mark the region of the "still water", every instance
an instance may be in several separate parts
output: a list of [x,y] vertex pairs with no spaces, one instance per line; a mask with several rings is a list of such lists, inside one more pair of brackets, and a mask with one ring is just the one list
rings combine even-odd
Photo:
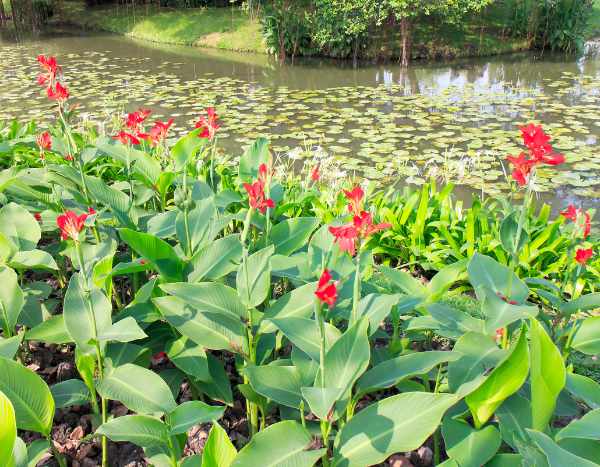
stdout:
[[517,154],[521,150],[518,126],[529,121],[539,121],[552,134],[555,148],[566,155],[568,165],[540,170],[536,191],[559,207],[571,201],[600,208],[600,152],[597,142],[600,132],[600,58],[589,57],[579,59],[528,54],[466,60],[444,64],[416,65],[404,71],[395,63],[354,68],[338,62],[318,60],[282,65],[265,56],[181,47],[164,47],[113,35],[51,36],[19,44],[0,41],[0,120],[16,118],[23,120],[34,118],[46,123],[53,118],[52,107],[35,81],[38,69],[35,57],[40,53],[57,55],[73,100],[79,107],[79,115],[109,132],[115,131],[117,113],[143,106],[152,109],[155,119],[176,118],[175,133],[186,133],[206,106],[215,106],[222,122],[220,141],[232,155],[240,155],[242,148],[259,135],[270,137],[274,151],[282,158],[302,159],[327,154],[341,174],[359,173],[379,181],[419,184],[433,176],[492,196],[506,189],[504,159],[507,154]]

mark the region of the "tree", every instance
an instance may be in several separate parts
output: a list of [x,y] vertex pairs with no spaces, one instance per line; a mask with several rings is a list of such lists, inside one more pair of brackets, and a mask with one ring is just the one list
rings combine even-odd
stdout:
[[468,12],[479,11],[486,6],[493,2],[493,0],[384,0],[385,6],[388,14],[395,22],[399,22],[401,35],[402,47],[401,62],[403,66],[407,66],[410,60],[412,45],[412,33],[414,24],[425,16],[438,15],[442,16],[446,21],[461,21]]

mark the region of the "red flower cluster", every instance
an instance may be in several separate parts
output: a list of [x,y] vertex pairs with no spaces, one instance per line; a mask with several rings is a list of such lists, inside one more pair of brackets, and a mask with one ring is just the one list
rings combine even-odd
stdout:
[[61,236],[62,240],[66,240],[70,238],[77,241],[79,233],[83,230],[85,222],[88,216],[88,215],[95,214],[94,208],[90,208],[88,213],[84,213],[78,216],[74,211],[70,210],[57,217],[57,225],[61,232]]
[[331,281],[332,277],[329,270],[325,269],[322,274],[319,280],[315,294],[318,299],[323,303],[327,304],[331,308],[333,307],[337,299],[337,287],[339,283],[338,281]]
[[520,128],[524,143],[528,150],[528,154],[522,152],[516,157],[509,155],[506,160],[513,166],[512,178],[521,186],[526,185],[533,168],[541,164],[554,165],[559,165],[565,162],[565,158],[563,154],[555,153],[549,142],[551,137],[545,133],[541,125],[530,124]]
[[583,213],[581,209],[577,208],[571,204],[565,211],[561,212],[561,215],[566,218],[566,219],[578,224],[582,231],[584,240],[591,234],[591,218],[588,212]]
[[195,128],[202,128],[203,130],[199,135],[199,137],[204,138],[208,138],[209,140],[213,140],[220,125],[218,122],[218,117],[216,114],[214,107],[208,107],[206,110],[207,116],[201,116],[196,124],[195,123]]
[[249,196],[249,204],[251,208],[258,209],[263,214],[265,213],[267,208],[274,208],[274,202],[271,198],[265,199],[265,188],[268,182],[268,170],[266,164],[260,164],[258,179],[251,184],[245,183],[243,185]]
[[151,110],[145,109],[141,109],[127,114],[125,118],[125,126],[134,132],[140,132],[140,126],[148,117],[152,113]]
[[580,265],[584,265],[592,258],[593,254],[593,250],[594,249],[591,248],[587,249],[577,249],[575,259]]
[[173,125],[175,119],[171,118],[165,123],[164,121],[157,120],[147,134],[143,133],[138,133],[138,137],[147,140],[152,146],[156,146],[159,142],[165,139],[171,126]]
[[69,98],[69,93],[67,88],[58,82],[58,76],[61,72],[61,68],[57,64],[56,58],[52,56],[47,57],[43,55],[38,55],[37,60],[43,71],[38,77],[37,80],[38,84],[46,87],[47,97],[52,100],[56,100],[60,104],[64,103]]
[[378,231],[392,227],[387,223],[373,224],[372,214],[362,209],[362,202],[364,195],[363,189],[357,186],[350,191],[344,191],[345,196],[349,201],[348,208],[349,212],[353,214],[353,222],[337,227],[332,226],[328,229],[334,237],[339,246],[340,250],[347,251],[353,256],[356,251],[356,242],[360,239],[366,239]]
[[40,154],[43,159],[44,153],[44,151],[49,150],[51,149],[52,145],[52,140],[51,136],[48,131],[46,131],[37,136],[36,141],[37,144],[40,150]]
[[120,131],[117,135],[113,136],[113,139],[115,139],[121,142],[122,144],[127,145],[127,144],[138,145],[140,144],[140,139],[134,135],[128,132],[122,131]]
[[113,138],[120,141],[123,144],[140,145],[142,140],[148,141],[151,146],[156,146],[161,140],[165,139],[170,128],[174,124],[174,119],[169,119],[166,123],[158,119],[146,134],[141,126],[153,111],[146,109],[141,109],[127,114],[124,121],[125,126],[129,131],[121,131]]
[[311,180],[316,183],[317,182],[320,180],[320,164],[316,164],[311,171]]

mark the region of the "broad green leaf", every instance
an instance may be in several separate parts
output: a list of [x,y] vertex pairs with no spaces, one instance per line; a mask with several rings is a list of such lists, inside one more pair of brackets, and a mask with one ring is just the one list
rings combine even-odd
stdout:
[[509,268],[499,263],[492,258],[475,252],[469,263],[468,268],[469,279],[474,288],[479,299],[483,300],[488,289],[495,293],[499,293],[503,296],[520,304],[525,302],[529,294],[529,288]]
[[421,446],[437,428],[445,411],[458,401],[457,395],[449,394],[438,394],[419,392],[408,392],[389,397],[374,403],[354,415],[338,433],[334,443],[334,467],[362,467],[380,463],[393,453],[413,450]]
[[38,222],[31,213],[30,213],[23,207],[11,201],[0,209],[0,232],[14,244],[18,250],[31,250],[35,249],[41,237],[41,230]]
[[58,270],[58,266],[52,256],[48,252],[37,249],[32,250],[16,252],[9,261],[9,266],[15,269],[30,269],[53,270]]
[[183,336],[169,343],[165,349],[171,362],[182,371],[196,379],[204,381],[210,381],[210,374],[208,368],[208,363],[206,353],[203,347],[197,344],[184,336]]
[[106,436],[116,442],[130,442],[142,447],[148,447],[158,445],[166,445],[169,440],[169,435],[168,426],[156,418],[145,415],[128,415],[115,418],[103,424],[96,430],[96,434]]
[[156,214],[148,220],[147,229],[147,233],[158,237],[164,239],[175,235],[175,224],[178,213],[177,209]]
[[239,164],[239,177],[241,182],[250,182],[257,178],[259,166],[264,163],[267,164],[270,157],[269,140],[263,137],[260,137],[255,140],[245,151],[243,155],[241,156]]
[[435,274],[428,285],[428,291],[431,296],[427,299],[431,301],[437,300],[451,288],[463,275],[466,269],[466,261],[462,260],[445,266]]
[[0,338],[0,356],[12,360],[16,354],[19,348],[21,341],[23,335],[21,334],[8,338]]
[[247,467],[251,466],[270,467],[312,467],[323,454],[325,450],[308,450],[312,442],[312,435],[296,421],[283,421],[274,424],[254,436],[251,440],[238,454],[231,465],[233,467]]
[[14,270],[5,266],[0,266],[0,282],[2,286],[0,289],[0,323],[6,337],[12,335],[22,309],[24,305],[24,295],[18,283],[18,277]]
[[169,323],[173,326],[183,335],[206,348],[214,350],[228,350],[234,352],[240,352],[243,348],[245,340],[245,329],[239,318],[221,313],[206,312],[195,308],[178,297],[171,296],[167,297],[159,297],[152,300]]
[[600,292],[595,293],[583,295],[576,299],[570,301],[563,304],[560,309],[561,313],[569,315],[576,312],[581,312],[593,310],[600,307]]
[[301,389],[302,384],[299,371],[293,366],[265,365],[263,366],[250,366],[244,369],[244,373],[247,377],[254,390],[265,397],[274,401],[279,404],[298,409],[302,400]]
[[225,315],[240,319],[245,319],[248,315],[247,310],[238,297],[236,290],[223,284],[215,282],[191,283],[177,283],[161,284],[161,289],[170,294],[183,300],[193,307],[201,311],[213,313],[221,313]]
[[275,254],[289,255],[302,248],[306,245],[312,233],[317,227],[319,223],[318,219],[311,217],[299,217],[284,220],[273,226],[270,238],[275,246]]
[[468,332],[484,333],[485,323],[481,320],[470,315],[464,311],[458,310],[448,305],[441,303],[435,303],[425,306],[433,319],[439,323],[438,334],[452,338],[457,338]]
[[174,249],[167,243],[163,240],[152,235],[132,230],[127,228],[119,229],[120,237],[140,256],[153,264],[161,275],[166,279],[170,281],[180,281],[183,277],[183,264]]
[[314,311],[315,301],[314,293],[316,289],[316,283],[309,283],[295,289],[279,298],[266,309],[259,327],[259,333],[263,334],[275,332],[277,329],[271,320],[290,317],[309,318]]
[[527,430],[528,434],[546,456],[549,466],[550,467],[563,467],[567,466],[588,467],[598,467],[598,464],[587,460],[569,452],[561,447],[553,441],[550,437],[543,433],[535,430]]
[[497,453],[502,441],[500,434],[497,428],[492,425],[489,425],[479,430],[474,429],[467,423],[461,420],[457,420],[447,417],[442,424],[442,433],[447,454],[452,459],[458,462],[461,467],[479,467],[486,464]]
[[539,311],[537,306],[522,305],[518,304],[513,305],[503,300],[494,293],[490,291],[481,290],[484,295],[482,306],[482,311],[485,316],[485,330],[487,335],[495,335],[496,330],[507,326],[518,320],[536,317]]
[[105,356],[105,361],[107,366],[117,367],[129,363],[135,363],[141,366],[148,366],[150,362],[150,348],[130,343],[113,342],[107,345]]
[[361,299],[358,306],[358,316],[366,316],[370,324],[369,331],[369,335],[371,335],[377,331],[380,325],[387,317],[391,311],[392,307],[398,303],[400,296],[396,294],[369,294]]
[[71,379],[52,385],[50,389],[57,408],[62,408],[77,405],[82,405],[90,402],[90,392],[84,382],[78,379]]
[[134,227],[137,221],[133,214],[134,212],[131,208],[131,200],[129,196],[123,192],[111,186],[109,186],[102,180],[96,177],[86,176],[86,184],[92,198],[102,205],[108,206],[121,226]]
[[233,396],[230,383],[229,376],[225,370],[221,361],[210,353],[207,354],[208,361],[208,365],[211,378],[211,382],[201,382],[199,381],[195,383],[202,391],[204,393],[214,400],[222,402],[230,406],[233,406]]
[[189,161],[193,159],[206,144],[208,140],[207,138],[200,138],[199,133],[203,130],[199,128],[192,131],[178,140],[171,148],[171,154],[175,162],[175,169],[179,172],[186,167]]
[[495,411],[505,399],[517,391],[523,384],[528,376],[529,368],[529,353],[525,329],[523,326],[518,341],[514,345],[510,354],[495,368],[484,382],[473,392],[466,396],[465,400],[473,416],[476,428],[479,428],[492,416]]
[[566,389],[577,399],[581,400],[591,408],[596,409],[600,408],[600,384],[588,377],[572,373],[567,373],[566,382]]
[[178,213],[176,221],[176,228],[177,238],[186,252],[189,245],[192,256],[198,247],[205,246],[207,242],[212,241],[213,218],[216,214],[216,210],[212,196],[197,202],[196,207],[188,212],[188,224],[186,230],[185,219],[185,214],[182,210]]
[[212,406],[200,401],[189,401],[183,403],[175,408],[167,417],[171,436],[186,433],[188,429],[195,425],[203,424],[209,422],[220,419],[223,415],[225,408],[224,406]]
[[302,387],[301,390],[302,395],[307,402],[310,409],[320,420],[329,420],[332,415],[332,408],[339,398],[341,388],[337,387],[328,388],[326,387]]
[[133,174],[142,180],[146,185],[150,187],[156,184],[162,172],[160,165],[151,155],[147,153],[126,145],[118,144],[113,141],[109,142],[105,140],[100,142],[97,146],[99,150],[107,154],[111,157],[117,160],[126,166],[130,165]]
[[404,355],[382,362],[370,369],[359,378],[356,385],[357,392],[364,393],[379,389],[387,388],[395,385],[403,379],[420,375],[426,374],[438,365],[446,362],[458,360],[461,356],[459,352],[441,351],[427,351]]
[[448,379],[450,390],[456,392],[460,386],[484,374],[499,364],[506,357],[506,352],[498,347],[490,337],[483,334],[470,332],[465,334],[456,341],[453,350],[462,355],[460,359],[449,363],[448,368]]
[[16,438],[16,425],[15,412],[12,403],[4,393],[0,390],[0,465],[9,466],[11,462],[13,449]]
[[80,273],[76,273],[71,276],[63,305],[64,325],[71,338],[82,352],[88,353],[93,352],[94,348],[90,341],[98,339],[98,335],[108,331],[112,325],[111,320],[112,305],[106,296],[99,288],[93,287],[89,292],[85,290],[84,280]]
[[[321,340],[320,333],[317,322],[309,318],[286,317],[269,320],[278,329],[297,347],[316,361],[320,361],[320,344]],[[328,350],[341,335],[338,329],[328,323],[325,324],[326,346]]]
[[204,280],[215,280],[220,278],[237,269],[242,256],[242,247],[238,234],[232,234],[216,240],[207,246],[199,250],[191,259],[188,269],[188,282],[198,282]]
[[486,465],[486,467],[514,467],[523,465],[523,457],[519,454],[505,453],[501,453],[493,457]]
[[28,340],[41,341],[46,343],[61,344],[72,342],[72,339],[66,328],[64,320],[64,310],[62,314],[53,316],[25,333],[25,339]]
[[148,337],[143,330],[142,330],[133,317],[127,317],[113,324],[98,335],[98,341],[115,341],[124,343],[142,339]]
[[540,431],[544,431],[552,417],[558,396],[566,384],[566,372],[563,358],[560,351],[555,345],[544,329],[536,319],[531,319],[529,332],[530,338],[530,361],[531,372],[530,376],[531,394],[532,428]]
[[416,279],[412,275],[405,271],[382,266],[380,269],[386,278],[400,291],[408,295],[416,297],[422,297],[427,295],[427,288],[424,286]]
[[496,411],[496,417],[498,418],[500,431],[504,441],[514,449],[518,449],[518,445],[529,442],[529,440],[526,429],[531,428],[532,424],[531,402],[527,399],[517,393],[506,399]]
[[578,438],[594,440],[600,440],[600,409],[596,409],[589,412],[580,419],[573,420],[565,427],[558,432],[555,437],[556,441],[560,441],[567,438]]
[[217,423],[213,423],[212,427],[203,449],[202,456],[202,462],[200,467],[230,467],[237,454],[237,450],[233,445],[224,429]]
[[256,307],[265,301],[268,297],[270,289],[270,277],[271,273],[270,260],[275,248],[271,245],[247,257],[247,260],[243,260],[238,269],[236,279],[236,286],[239,297],[244,304],[249,307]]
[[595,355],[600,353],[600,316],[593,316],[585,319],[580,323],[576,323],[577,328],[570,345],[575,349],[589,355]]
[[[47,439],[39,439],[34,441],[27,447],[26,456],[25,462],[29,461],[28,464],[23,464],[29,467],[36,467],[42,459],[50,449],[50,445]],[[17,461],[16,467],[21,467]]]
[[132,364],[126,364],[112,370],[97,383],[97,390],[104,398],[119,401],[129,409],[138,413],[148,414],[159,413],[168,413],[175,409],[176,403],[168,386],[162,378],[151,370]]
[[54,416],[55,406],[50,390],[44,381],[35,373],[16,362],[0,357],[0,390],[12,403],[15,412],[17,428],[24,430],[30,430],[46,435],[50,433]]
[[52,317],[52,312],[58,301],[53,299],[48,298],[52,292],[52,287],[45,282],[37,281],[29,283],[23,290],[25,302],[17,323],[23,325],[30,329],[37,326]]

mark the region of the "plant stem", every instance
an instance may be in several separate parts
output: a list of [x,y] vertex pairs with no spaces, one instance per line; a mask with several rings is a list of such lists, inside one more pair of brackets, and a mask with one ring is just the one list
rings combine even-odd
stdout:
[[511,298],[514,275],[518,269],[519,261],[519,248],[527,211],[530,203],[530,200],[533,187],[533,181],[535,177],[535,170],[534,168],[529,177],[526,190],[523,201],[517,226],[517,230],[513,246],[512,257],[512,262],[508,279],[507,300]]
[[325,452],[322,458],[322,467],[329,467],[330,465],[328,452],[329,450],[329,434],[331,427],[331,423],[325,420],[321,420],[320,424],[323,443],[325,450]]
[[348,324],[353,325],[358,319],[358,307],[360,299],[360,292],[361,280],[360,276],[361,256],[361,244],[359,243],[357,250],[355,261],[355,272],[353,288],[353,300],[351,316],[350,323]]
[[320,336],[320,373],[321,387],[324,388],[325,386],[325,362],[326,338],[324,322],[324,318],[322,312],[322,307],[321,303],[317,300],[315,300],[314,310],[315,318],[318,324]]

